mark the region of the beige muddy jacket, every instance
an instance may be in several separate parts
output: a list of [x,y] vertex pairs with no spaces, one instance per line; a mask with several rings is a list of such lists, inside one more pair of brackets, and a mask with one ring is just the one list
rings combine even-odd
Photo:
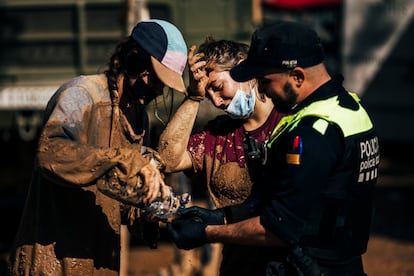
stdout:
[[104,195],[97,188],[96,183],[110,170],[116,170],[120,179],[124,181],[134,180],[138,171],[149,162],[140,155],[142,137],[131,132],[126,125],[126,120],[116,107],[114,110],[108,89],[106,76],[102,75],[82,76],[73,79],[61,87],[51,99],[46,110],[46,122],[41,135],[31,184],[29,188],[25,208],[10,258],[12,275],[117,275],[120,267],[120,232],[122,204]]

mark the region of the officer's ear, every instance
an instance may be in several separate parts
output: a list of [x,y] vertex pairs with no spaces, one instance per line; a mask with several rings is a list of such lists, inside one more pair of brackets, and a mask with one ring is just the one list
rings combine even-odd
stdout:
[[295,68],[291,70],[290,75],[292,78],[296,87],[299,88],[303,83],[305,79],[305,72],[303,68],[299,67],[295,67]]

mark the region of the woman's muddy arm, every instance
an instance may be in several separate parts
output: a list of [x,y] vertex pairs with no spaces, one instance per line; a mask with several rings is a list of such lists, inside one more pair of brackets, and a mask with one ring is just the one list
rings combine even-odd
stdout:
[[200,102],[189,99],[186,99],[178,109],[160,137],[158,148],[158,152],[164,161],[166,166],[165,172],[174,172],[188,169],[192,167],[192,161],[188,152],[187,151],[187,146],[196,118],[200,103]]

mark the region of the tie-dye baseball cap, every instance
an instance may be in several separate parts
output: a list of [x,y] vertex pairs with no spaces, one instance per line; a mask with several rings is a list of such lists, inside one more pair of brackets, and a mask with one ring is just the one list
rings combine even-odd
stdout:
[[182,93],[186,93],[186,90],[182,76],[187,60],[187,47],[184,39],[181,33],[176,26],[164,20],[156,19],[152,19],[139,22],[134,28],[131,35],[140,46],[151,55],[151,60],[155,71],[159,79],[166,85]]

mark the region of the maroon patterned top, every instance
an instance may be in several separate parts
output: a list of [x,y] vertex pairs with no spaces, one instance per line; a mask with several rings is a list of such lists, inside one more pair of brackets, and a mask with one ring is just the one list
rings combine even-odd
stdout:
[[[205,171],[207,176],[207,186],[213,201],[217,207],[221,207],[241,202],[250,194],[251,182],[247,172],[243,141],[245,138],[243,124],[244,120],[236,120],[232,119],[226,115],[222,115],[209,122],[204,129],[200,132],[193,134],[190,138],[187,149],[192,156],[194,172]],[[255,130],[249,132],[250,136],[256,139],[257,143],[263,143],[270,135],[277,124],[283,116],[275,110],[273,110],[264,124]]]

